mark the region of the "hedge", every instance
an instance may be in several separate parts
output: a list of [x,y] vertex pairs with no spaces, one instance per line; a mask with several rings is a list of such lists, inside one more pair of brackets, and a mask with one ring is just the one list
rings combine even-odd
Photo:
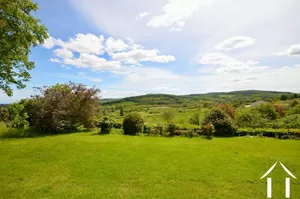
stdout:
[[236,134],[236,136],[244,136],[248,135],[253,136],[260,136],[277,138],[281,139],[292,138],[300,139],[300,129],[281,129],[263,128],[254,128],[256,129],[250,128],[239,128]]

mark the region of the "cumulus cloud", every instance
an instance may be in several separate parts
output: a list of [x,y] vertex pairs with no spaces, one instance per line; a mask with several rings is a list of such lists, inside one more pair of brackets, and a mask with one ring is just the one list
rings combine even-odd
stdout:
[[[127,38],[126,40],[118,39],[111,37],[106,39],[101,35],[98,37],[92,34],[77,34],[74,38],[70,38],[67,42],[57,39],[50,37],[46,43],[45,47],[50,48],[59,47],[53,50],[54,58],[49,59],[51,62],[60,63],[67,65],[75,66],[81,68],[87,68],[98,71],[105,70],[114,70],[120,68],[122,64],[130,64],[141,65],[140,62],[148,62],[165,63],[177,60],[174,56],[170,55],[161,55],[158,49],[149,50],[145,49],[141,45],[134,43],[133,39]],[[108,58],[101,57],[100,55],[104,54],[105,51],[110,57]],[[80,56],[74,56],[74,53],[78,53]]]
[[275,55],[280,56],[286,55],[291,56],[300,56],[300,43],[298,44],[293,45],[287,49],[286,50],[274,53]]
[[205,0],[186,0],[183,4],[182,0],[169,0],[167,4],[162,7],[163,14],[156,16],[151,17],[151,18],[148,23],[147,26],[155,28],[162,27],[171,27],[171,29],[175,31],[179,31],[185,26],[185,22],[190,18],[191,18],[194,13],[198,11],[199,7],[207,5],[211,1]]
[[265,69],[268,67],[258,66],[252,66],[257,62],[249,61],[245,62],[237,60],[238,59],[233,58],[221,53],[207,53],[201,58],[200,63],[203,64],[211,65],[215,65],[219,66],[216,70],[217,73],[233,73],[250,72],[254,72]]
[[114,52],[118,52],[126,50],[129,48],[129,45],[125,44],[123,40],[119,39],[114,39],[113,37],[109,37],[105,42],[106,46],[106,51],[110,54]]
[[255,39],[251,38],[252,37],[240,36],[234,36],[236,37],[232,37],[225,40],[215,47],[215,49],[222,50],[232,50],[238,48],[240,48],[252,45],[255,43]]
[[63,63],[67,65],[70,65],[75,66],[79,68],[86,68],[90,69],[94,71],[108,70],[112,70],[120,68],[121,64],[119,61],[109,61],[105,59],[92,54],[85,53],[81,53],[79,57],[77,58],[67,58],[63,60]]
[[42,46],[46,48],[50,49],[56,46],[61,47],[68,50],[72,52],[87,53],[97,54],[98,55],[103,54],[104,44],[103,46],[104,38],[102,35],[98,37],[98,36],[89,33],[85,34],[80,33],[75,35],[75,37],[71,37],[68,41],[64,42],[60,39],[56,39],[52,37],[47,38]]
[[112,58],[113,60],[117,60],[123,62],[127,64],[137,64],[140,62],[150,61],[151,62],[167,63],[168,62],[175,61],[176,59],[174,56],[170,55],[159,55],[159,51],[156,49],[152,50],[138,49],[135,49],[125,52],[116,53],[112,54]]
[[42,45],[44,48],[49,49],[53,48],[56,44],[56,39],[52,37],[49,35],[48,39],[46,39]]
[[56,58],[50,58],[49,61],[51,62],[58,63],[62,63],[62,61]]
[[[66,49],[56,49],[52,52],[58,57],[63,58],[72,58],[73,56],[73,54],[70,50]],[[54,62],[56,62],[55,60]]]

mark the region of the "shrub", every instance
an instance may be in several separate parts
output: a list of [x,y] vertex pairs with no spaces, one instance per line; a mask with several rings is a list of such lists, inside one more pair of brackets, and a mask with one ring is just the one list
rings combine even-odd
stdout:
[[253,127],[251,128],[263,127],[266,125],[267,121],[267,119],[263,118],[261,114],[255,109],[249,108],[245,108],[247,109],[242,109],[237,112],[236,117],[236,123],[238,127]]
[[285,108],[281,105],[275,104],[274,106],[275,110],[280,117],[284,117],[285,115]]
[[284,94],[280,96],[280,100],[287,100],[288,98],[288,96]]
[[123,107],[122,105],[120,108],[120,116],[124,116],[124,112]]
[[181,134],[180,135],[184,137],[192,138],[193,137],[197,137],[198,135],[196,131],[193,130],[195,129],[189,129],[185,130],[181,130]]
[[25,128],[23,127],[28,126],[28,121],[26,119],[28,118],[28,114],[25,112],[24,111],[24,105],[20,103],[13,103],[8,106],[9,116],[10,114],[10,119],[12,122],[12,127],[19,128]]
[[235,134],[236,130],[236,128],[232,120],[224,111],[217,107],[213,107],[210,112],[207,113],[202,124],[203,125],[209,124],[209,123],[213,124],[213,125],[215,129],[215,135],[218,136],[232,136]]
[[8,121],[10,117],[9,112],[7,108],[3,107],[0,106],[0,121],[4,121],[4,122]]
[[113,122],[112,127],[118,129],[122,129],[122,123]]
[[173,109],[167,108],[169,109],[164,109],[162,113],[162,118],[168,123],[172,122],[173,118],[174,120],[175,115],[175,111]]
[[94,118],[98,116],[100,107],[98,94],[100,93],[100,90],[95,88],[88,88],[84,85],[70,82],[69,84],[59,84],[49,87],[39,88],[40,94],[34,97],[26,102],[30,120],[30,124],[36,128],[43,133],[49,133],[53,134],[71,131],[77,130],[77,127],[82,125],[86,128],[92,128],[94,124]]
[[101,128],[100,134],[105,135],[103,134],[108,134],[110,133],[112,128],[112,124],[107,117],[104,117],[100,124],[100,128]]
[[289,115],[300,114],[300,104],[299,104],[295,106],[289,109],[288,108],[287,115]]
[[297,114],[293,115],[289,115],[275,122],[277,125],[277,127],[282,128],[290,129],[290,128],[294,129],[296,128],[300,128],[300,114]]
[[126,116],[123,121],[123,125],[124,135],[135,135],[139,133],[142,133],[144,122],[140,115],[136,113],[131,113],[127,115]]
[[191,124],[196,125],[200,125],[200,120],[199,113],[198,112],[194,112],[192,116],[190,117],[189,122]]
[[258,128],[254,129],[250,128],[241,128],[237,130],[237,135],[242,136],[248,135],[255,136],[261,136],[277,138],[281,139],[294,138],[300,138],[300,129],[281,129],[263,128]]
[[227,104],[217,104],[217,107],[221,108],[221,109],[233,119],[234,119],[235,115],[235,111],[234,107],[231,106]]
[[299,104],[299,100],[296,99],[292,100],[292,101],[289,105],[290,107],[294,107],[298,105]]
[[209,123],[208,124],[204,124],[202,127],[203,136],[204,134],[207,139],[212,139],[213,134],[214,132],[214,128],[213,124]]
[[174,124],[171,123],[167,124],[167,125],[165,129],[165,132],[167,132],[169,136],[175,136],[176,134],[177,126]]
[[256,107],[256,111],[257,109],[263,117],[269,120],[275,120],[277,118],[277,114],[274,107],[269,103],[263,103]]
[[39,135],[33,130],[35,129],[26,128],[8,128],[0,130],[0,137],[5,138],[20,138],[35,137]]

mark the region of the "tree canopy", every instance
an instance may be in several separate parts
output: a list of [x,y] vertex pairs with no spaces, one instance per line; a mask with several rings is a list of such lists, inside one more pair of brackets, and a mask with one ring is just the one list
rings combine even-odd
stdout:
[[13,92],[13,86],[16,86],[19,90],[25,87],[24,83],[31,78],[29,71],[34,68],[34,62],[28,60],[28,55],[30,54],[32,46],[36,46],[42,43],[48,36],[45,26],[40,24],[40,20],[34,17],[32,13],[38,10],[38,5],[30,0],[0,0],[0,56],[0,90],[3,90],[8,96],[12,96]]

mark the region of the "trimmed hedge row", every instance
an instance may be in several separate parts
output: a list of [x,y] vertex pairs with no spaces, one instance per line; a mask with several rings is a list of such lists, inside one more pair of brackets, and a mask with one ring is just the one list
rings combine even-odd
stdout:
[[[150,136],[157,136],[170,137],[177,136],[188,137],[207,136],[206,132],[204,132],[202,128],[194,126],[190,126],[186,127],[182,125],[178,125],[171,124],[167,125],[144,125],[143,130],[143,134]],[[237,136],[256,136],[269,137],[283,139],[300,139],[300,129],[284,129],[262,128],[240,128],[232,135]],[[122,124],[120,123],[115,122],[111,124],[113,128],[122,129]]]
[[241,128],[236,132],[236,136],[246,136],[248,135],[253,136],[257,136],[270,137],[282,139],[289,139],[291,138],[300,139],[300,129],[280,129],[262,128],[254,128],[256,129],[250,128]]

